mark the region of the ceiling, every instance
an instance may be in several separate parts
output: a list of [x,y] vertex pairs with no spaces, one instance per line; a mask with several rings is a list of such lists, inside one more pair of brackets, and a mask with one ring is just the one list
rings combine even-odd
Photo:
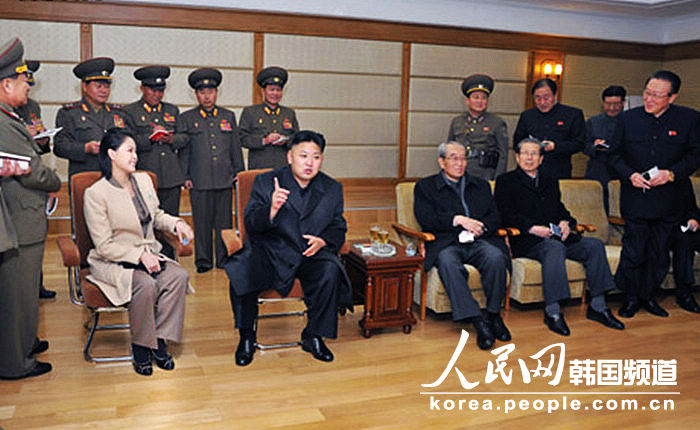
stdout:
[[425,24],[441,25],[577,37],[596,39],[666,44],[700,40],[700,0],[460,0],[246,0],[110,0],[123,2],[179,5],[304,14]]

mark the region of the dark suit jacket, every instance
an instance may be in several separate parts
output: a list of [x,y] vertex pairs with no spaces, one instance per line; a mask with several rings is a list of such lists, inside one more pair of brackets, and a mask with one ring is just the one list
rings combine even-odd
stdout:
[[518,121],[513,137],[514,146],[524,138],[530,135],[540,140],[551,140],[555,142],[555,147],[553,151],[545,152],[543,161],[540,171],[558,179],[566,179],[571,178],[571,155],[583,150],[585,141],[585,126],[583,113],[580,109],[558,103],[548,112],[544,113],[534,107],[522,112]]
[[[533,179],[517,166],[517,168],[498,177],[496,181],[495,192],[495,199],[505,225],[520,229],[520,235],[511,238],[510,243],[514,258],[524,255],[528,249],[543,240],[541,237],[528,233],[529,229],[535,225],[549,226],[550,223],[558,224],[561,220],[568,220],[572,231],[576,226],[576,220],[562,203],[558,180],[540,173],[539,186],[535,187]],[[566,241],[568,243],[578,240],[579,236],[573,232]]]
[[[323,238],[327,244],[310,259],[331,261],[337,264],[343,275],[342,284],[339,288],[338,305],[352,310],[352,297],[350,283],[337,255],[345,240],[347,225],[343,215],[343,198],[342,185],[320,171],[308,186],[309,200],[304,210],[300,210],[298,189],[289,166],[256,176],[244,217],[248,238],[242,250],[235,254],[224,264],[233,288],[238,295],[275,288],[285,297],[291,289],[297,269],[305,258],[302,253],[308,246],[301,235],[308,234]],[[271,223],[269,217],[275,176],[281,187],[291,191],[288,198]]]
[[[437,239],[426,243],[425,269],[428,270],[433,267],[440,251],[449,246],[459,244],[458,235],[462,230],[462,226],[453,227],[453,218],[457,215],[466,215],[459,196],[443,179],[441,173],[424,178],[418,181],[414,189],[414,215],[424,231],[434,234]],[[480,221],[486,225],[486,232],[478,240],[486,240],[498,247],[508,256],[508,252],[503,240],[494,235],[502,222],[491,192],[490,186],[487,181],[465,173],[466,182],[464,196],[470,213],[469,217]]]
[[[682,180],[690,175],[697,169],[700,158],[700,113],[692,109],[672,104],[658,119],[644,111],[643,107],[632,109],[621,113],[621,125],[617,131],[617,135],[609,156],[609,162],[621,179],[620,209],[623,217],[665,218],[675,220],[682,214],[684,193]],[[669,169],[674,172],[675,181],[644,191],[631,185],[629,178],[634,172],[644,172],[654,166],[663,169]]]

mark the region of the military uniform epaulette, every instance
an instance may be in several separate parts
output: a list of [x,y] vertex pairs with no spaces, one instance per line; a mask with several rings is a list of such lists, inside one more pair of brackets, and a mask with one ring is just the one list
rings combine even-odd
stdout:
[[64,109],[72,109],[77,108],[81,106],[81,100],[65,104],[61,107]]

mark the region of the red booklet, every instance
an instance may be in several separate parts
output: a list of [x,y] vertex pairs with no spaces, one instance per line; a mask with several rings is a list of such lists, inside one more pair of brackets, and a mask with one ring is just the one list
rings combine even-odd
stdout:
[[165,136],[172,135],[172,132],[170,131],[160,129],[153,132],[149,137],[150,140],[158,140]]

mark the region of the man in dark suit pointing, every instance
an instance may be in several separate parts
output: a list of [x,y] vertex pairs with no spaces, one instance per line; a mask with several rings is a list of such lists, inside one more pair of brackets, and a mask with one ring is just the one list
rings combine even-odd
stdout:
[[252,362],[255,349],[255,320],[258,311],[257,296],[262,289],[275,288],[283,296],[289,295],[296,277],[300,280],[308,313],[307,325],[302,333],[302,348],[320,361],[333,361],[333,355],[324,343],[323,338],[335,338],[337,334],[337,309],[352,309],[351,287],[343,266],[337,255],[344,242],[347,226],[343,214],[343,196],[341,184],[320,171],[326,141],[321,134],[307,130],[295,134],[288,144],[287,160],[290,165],[257,176],[244,215],[245,227],[249,237],[242,250],[232,256],[224,265],[230,281],[230,296],[240,340],[236,353],[236,364],[243,366]]

